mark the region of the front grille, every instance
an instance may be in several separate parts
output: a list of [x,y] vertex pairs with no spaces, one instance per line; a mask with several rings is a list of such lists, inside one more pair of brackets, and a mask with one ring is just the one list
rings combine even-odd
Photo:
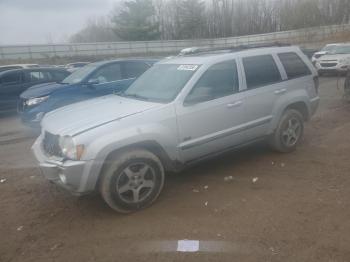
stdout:
[[61,157],[62,155],[62,153],[59,144],[59,136],[57,135],[52,134],[48,132],[45,132],[44,137],[42,144],[44,150],[46,154],[47,154],[50,156],[56,156]]
[[321,66],[324,67],[333,67],[337,66],[337,63],[321,63]]

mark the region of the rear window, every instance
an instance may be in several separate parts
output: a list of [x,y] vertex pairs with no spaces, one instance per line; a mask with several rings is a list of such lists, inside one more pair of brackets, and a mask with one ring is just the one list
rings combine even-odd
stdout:
[[308,67],[299,56],[295,53],[291,52],[292,53],[284,53],[278,54],[279,57],[284,67],[288,77],[290,79],[296,78],[308,75],[312,74],[311,73],[310,69]]
[[247,87],[248,89],[252,89],[272,84],[280,82],[282,79],[279,71],[272,56],[270,55],[263,55],[259,56],[256,56],[243,58],[243,63],[246,77]]

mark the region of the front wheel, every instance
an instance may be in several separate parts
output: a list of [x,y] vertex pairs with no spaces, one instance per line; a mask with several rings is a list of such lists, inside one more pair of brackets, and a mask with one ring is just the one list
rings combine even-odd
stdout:
[[304,127],[304,122],[302,114],[298,111],[293,109],[288,109],[283,115],[272,137],[271,138],[270,143],[271,147],[277,151],[285,153],[291,152],[295,150],[303,135]]
[[135,149],[115,155],[110,159],[102,173],[102,176],[100,184],[100,191],[102,196],[105,201],[111,208],[120,213],[129,213],[150,206],[158,197],[164,185],[164,170],[159,158],[149,151],[141,149]]

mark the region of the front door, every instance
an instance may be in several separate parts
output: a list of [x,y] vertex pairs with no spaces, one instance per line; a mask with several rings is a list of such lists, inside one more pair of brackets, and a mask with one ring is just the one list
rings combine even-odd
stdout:
[[240,128],[244,121],[243,110],[244,101],[242,93],[239,93],[239,84],[236,61],[226,61],[212,66],[205,72],[194,86],[183,103],[178,104],[176,108],[179,137],[179,143],[178,147],[183,161],[186,162],[218,152],[241,143],[245,139]]

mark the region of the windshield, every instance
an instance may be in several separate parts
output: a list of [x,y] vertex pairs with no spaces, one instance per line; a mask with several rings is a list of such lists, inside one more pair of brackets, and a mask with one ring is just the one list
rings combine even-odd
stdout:
[[328,45],[324,47],[321,51],[331,52],[333,50],[338,46],[335,45]]
[[197,69],[199,68],[199,65],[190,65],[168,64],[161,64],[159,65],[155,65],[140,77],[124,92],[119,95],[123,96],[134,97],[134,98],[144,100],[148,100],[158,102],[164,102],[164,103],[172,101],[178,94],[189,80]]
[[67,84],[72,84],[81,82],[84,79],[91,73],[95,70],[97,66],[92,64],[83,67],[74,72],[62,81],[62,83]]
[[333,54],[350,54],[350,45],[344,45],[340,46],[336,46],[331,52]]

